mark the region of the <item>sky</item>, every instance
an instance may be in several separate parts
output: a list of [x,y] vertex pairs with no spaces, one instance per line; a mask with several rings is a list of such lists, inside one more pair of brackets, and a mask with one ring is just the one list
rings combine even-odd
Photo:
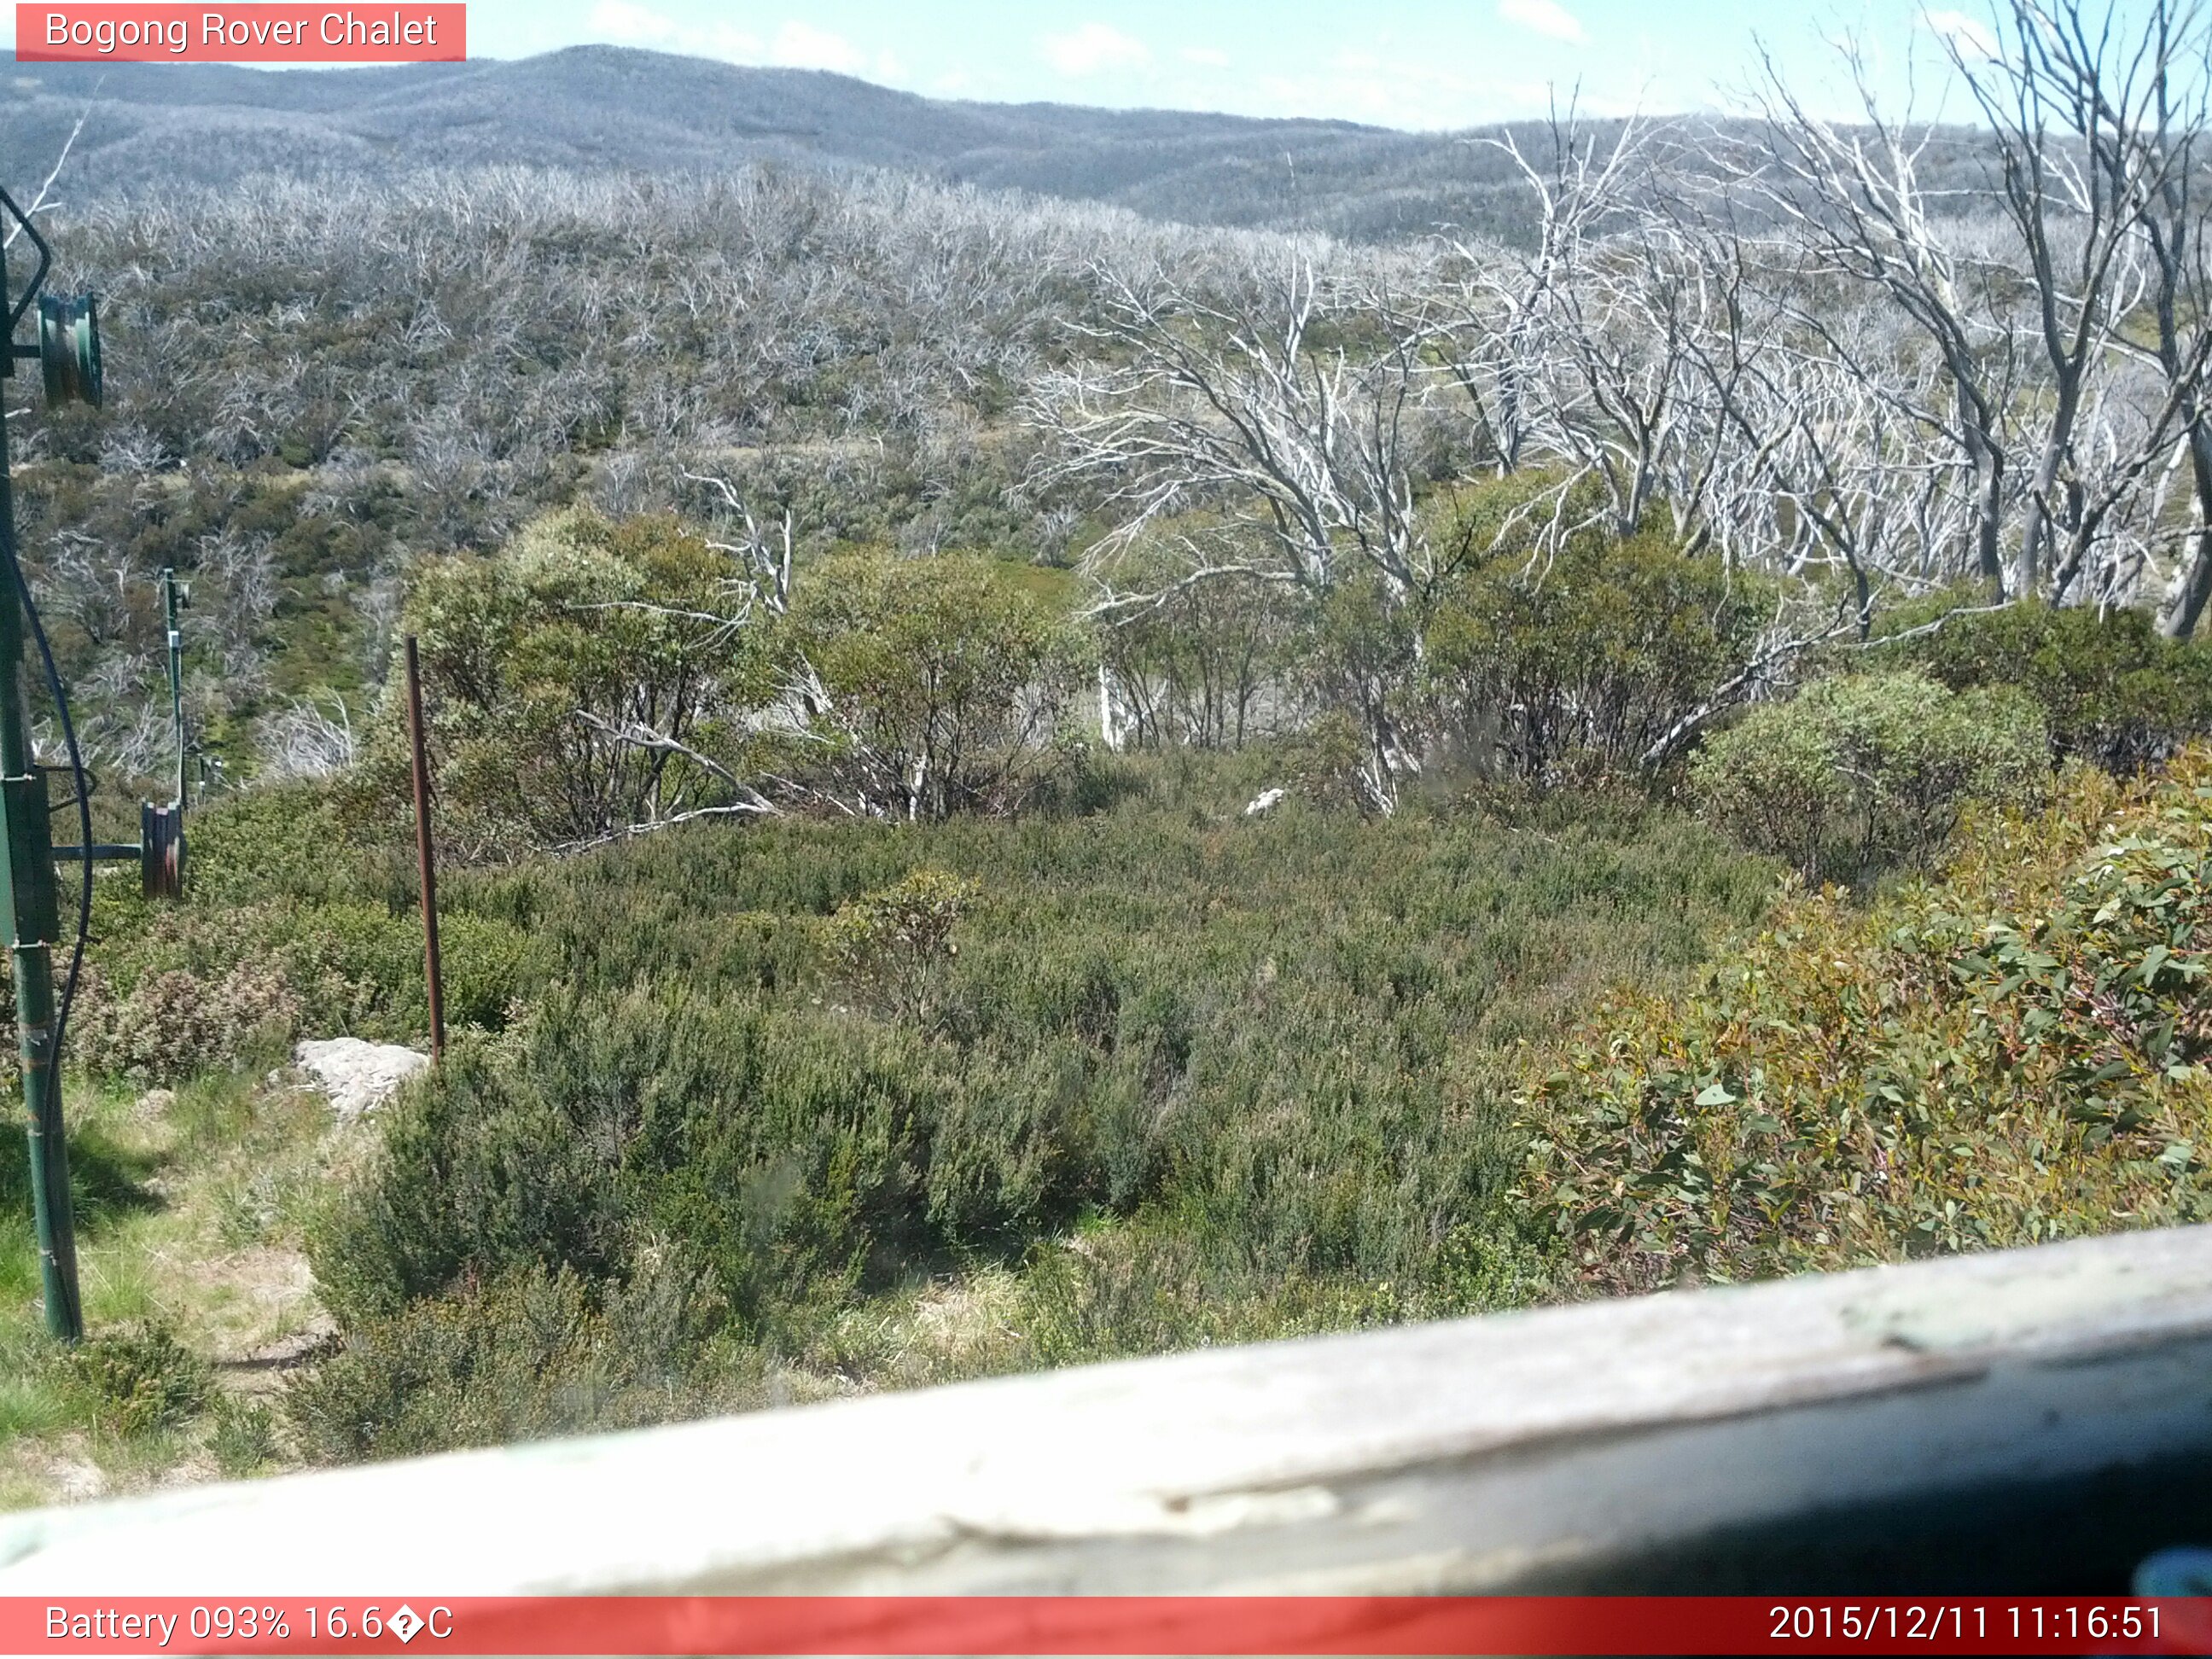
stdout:
[[1323,117],[1413,129],[1452,129],[1543,112],[1552,97],[1575,94],[1587,113],[1668,112],[1729,107],[1747,81],[1759,39],[1816,103],[1843,112],[1832,38],[1849,32],[1876,49],[1884,92],[1901,98],[1917,58],[1922,88],[1939,80],[1941,33],[1976,28],[1977,0],[1965,11],[1899,0],[473,0],[469,9],[471,56],[515,58],[589,40],[647,47],[741,62],[830,69],[933,97],[1200,109],[1267,117]]
[[[1591,114],[1665,114],[1740,107],[1763,43],[1806,102],[1822,112],[1847,117],[1856,111],[1832,43],[1845,34],[1865,43],[1889,113],[1917,88],[1917,113],[1971,119],[1962,95],[1943,96],[1943,40],[1987,40],[1984,0],[468,0],[470,56],[513,59],[580,43],[620,44],[756,64],[828,69],[931,97],[1205,110],[1255,116],[1338,118],[1414,130],[1448,130],[1542,114],[1555,98]],[[0,4],[0,52],[13,45],[13,8]]]

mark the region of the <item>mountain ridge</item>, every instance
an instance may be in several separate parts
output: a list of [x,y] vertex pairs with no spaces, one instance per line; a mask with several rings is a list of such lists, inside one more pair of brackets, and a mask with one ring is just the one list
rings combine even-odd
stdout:
[[528,58],[353,69],[267,70],[220,64],[19,64],[0,95],[0,172],[12,186],[36,185],[81,114],[88,116],[63,181],[73,198],[133,192],[179,183],[219,186],[257,173],[315,174],[499,163],[656,173],[714,172],[769,159],[805,166],[885,167],[952,182],[1119,205],[1152,217],[1204,224],[1321,230],[1366,240],[1402,236],[1449,223],[1482,228],[1496,222],[1516,182],[1508,161],[1457,135],[1408,132],[1335,120],[1256,118],[1214,112],[935,100],[825,70],[746,66],[619,46],[583,45]]

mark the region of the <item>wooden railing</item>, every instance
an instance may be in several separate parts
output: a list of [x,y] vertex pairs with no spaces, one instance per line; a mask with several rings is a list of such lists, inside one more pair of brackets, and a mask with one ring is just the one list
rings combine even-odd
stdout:
[[1177,1356],[795,1408],[635,1432],[161,1493],[0,1520],[0,1594],[275,1592],[796,1592],[1453,1591],[1475,1589],[2122,1589],[2129,1564],[2161,1545],[2212,1539],[2212,1229],[2200,1226],[1855,1273]]

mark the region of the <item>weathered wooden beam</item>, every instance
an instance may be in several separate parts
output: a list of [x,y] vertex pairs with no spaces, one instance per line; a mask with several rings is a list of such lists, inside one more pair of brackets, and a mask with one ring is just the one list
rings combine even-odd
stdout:
[[[237,1593],[1433,1591],[1530,1588],[1850,1588],[1917,1563],[1948,1589],[2097,1588],[2139,1552],[2202,1520],[2212,1455],[2212,1228],[2198,1226],[1887,1268],[1164,1358],[740,1416],[665,1429],[451,1455],[27,1513],[0,1521],[0,1593]],[[2032,1530],[2037,1541],[1999,1562],[1986,1550]]]

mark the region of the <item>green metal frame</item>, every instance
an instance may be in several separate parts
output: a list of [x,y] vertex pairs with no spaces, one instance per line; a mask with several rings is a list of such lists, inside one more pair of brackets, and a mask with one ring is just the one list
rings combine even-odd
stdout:
[[[52,962],[58,931],[46,774],[35,762],[22,684],[26,624],[18,562],[4,407],[0,405],[0,921],[9,936],[18,1024],[20,1058],[46,1323],[54,1337],[73,1343],[83,1331],[58,1056],[53,1050],[56,1015]],[[43,356],[37,348],[17,348],[12,331],[37,295],[51,262],[51,252],[12,200],[0,191],[0,203],[23,227],[39,255],[38,265],[21,301],[10,307],[0,372],[12,377],[16,358]],[[9,292],[4,249],[0,251],[0,295]]]
[[[6,930],[11,959],[44,1311],[49,1333],[67,1343],[81,1340],[83,1328],[61,1089],[53,957],[60,939],[47,771],[36,759],[23,684],[25,645],[33,623],[18,557],[4,404],[0,398],[0,923]],[[68,300],[40,294],[52,264],[51,248],[11,197],[0,189],[0,206],[27,237],[38,262],[20,298],[12,295],[3,246],[0,246],[0,305],[6,306],[5,337],[0,340],[0,375],[12,379],[17,360],[39,361],[49,399],[75,398],[98,406],[103,395],[96,304],[89,295]],[[179,803],[180,815],[183,770],[179,654],[172,578],[169,618],[173,705],[179,735]],[[39,309],[39,344],[18,346],[14,333],[35,301]],[[65,849],[85,860],[113,849],[98,846]]]
[[189,750],[182,701],[182,637],[179,611],[189,603],[189,589],[179,582],[173,567],[165,567],[161,574],[167,629],[167,665],[174,747],[173,795],[167,805],[141,802],[141,839],[137,843],[92,842],[88,849],[77,844],[54,848],[55,857],[66,861],[136,862],[140,866],[143,896],[149,899],[178,899],[182,897],[186,848],[184,823],[187,791]]
[[179,606],[188,602],[188,592],[179,586],[173,567],[163,567],[160,578],[164,600],[167,669],[175,747],[174,789],[170,805],[180,812],[185,805],[186,791],[186,736],[182,702],[182,639],[179,620]]

